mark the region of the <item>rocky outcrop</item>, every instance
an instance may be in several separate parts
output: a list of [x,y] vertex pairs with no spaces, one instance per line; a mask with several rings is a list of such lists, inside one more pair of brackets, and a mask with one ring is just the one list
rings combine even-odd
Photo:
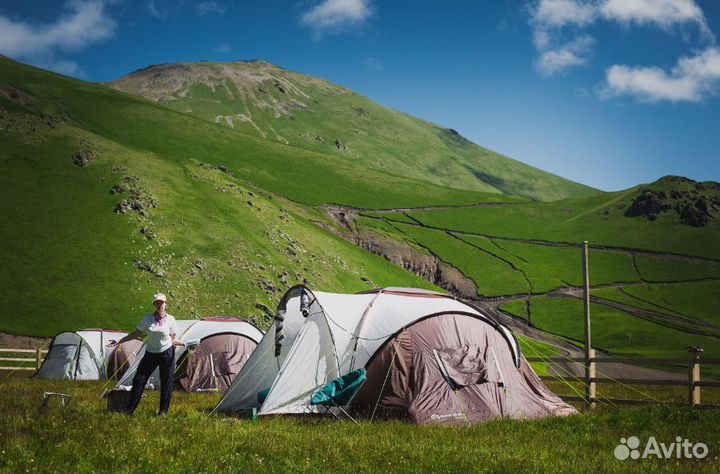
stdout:
[[327,206],[325,209],[328,215],[343,228],[341,232],[337,227],[323,226],[327,229],[352,242],[356,245],[384,258],[389,261],[461,298],[472,299],[477,298],[477,287],[473,280],[468,278],[455,268],[444,263],[435,256],[421,251],[407,244],[386,236],[367,230],[359,230],[355,224],[358,211],[340,206]]
[[661,212],[666,212],[673,208],[666,200],[667,196],[664,191],[657,192],[652,190],[646,189],[641,192],[632,202],[625,212],[625,217],[645,217],[652,221],[656,220],[658,216]]
[[623,215],[627,217],[643,217],[654,222],[660,215],[674,211],[682,224],[694,227],[703,227],[708,225],[712,219],[720,216],[720,184],[715,182],[697,182],[684,177],[672,176],[666,176],[646,188],[640,188]]

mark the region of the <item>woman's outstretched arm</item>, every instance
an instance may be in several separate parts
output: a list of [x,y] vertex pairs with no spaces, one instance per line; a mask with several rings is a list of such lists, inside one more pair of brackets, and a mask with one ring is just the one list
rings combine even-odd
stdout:
[[114,347],[118,345],[133,339],[138,339],[142,338],[145,334],[142,330],[136,329],[135,331],[127,335],[118,341],[116,340],[112,340],[108,343],[108,347]]

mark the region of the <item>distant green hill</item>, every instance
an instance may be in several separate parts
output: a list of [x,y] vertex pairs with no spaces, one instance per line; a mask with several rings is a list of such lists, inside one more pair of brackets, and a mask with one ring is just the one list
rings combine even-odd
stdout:
[[541,330],[555,334],[582,346],[583,339],[581,242],[590,241],[590,275],[593,322],[593,341],[598,349],[616,355],[681,357],[690,345],[698,345],[714,356],[720,354],[720,316],[716,310],[720,305],[720,183],[696,181],[669,175],[655,182],[614,193],[551,202],[387,212],[362,212],[356,221],[360,231],[370,229],[411,245],[458,269],[477,286],[477,297]]
[[472,143],[456,132],[384,107],[354,92],[326,81],[289,71],[262,61],[242,61],[230,63],[186,63],[151,66],[109,83],[111,87],[150,99],[176,110],[226,127],[244,131],[274,141],[328,154],[338,161],[359,169],[367,167],[454,188],[507,194],[538,200],[549,200],[595,194],[596,190],[524,164]]

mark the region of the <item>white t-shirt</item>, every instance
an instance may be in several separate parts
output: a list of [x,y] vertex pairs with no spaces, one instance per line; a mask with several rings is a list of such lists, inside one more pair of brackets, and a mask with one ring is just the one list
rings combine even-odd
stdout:
[[145,341],[147,351],[153,353],[160,353],[168,349],[172,346],[172,339],[171,334],[177,335],[178,330],[175,318],[171,315],[167,314],[161,325],[158,325],[153,314],[149,314],[143,318],[137,328],[137,329],[146,333],[147,337]]

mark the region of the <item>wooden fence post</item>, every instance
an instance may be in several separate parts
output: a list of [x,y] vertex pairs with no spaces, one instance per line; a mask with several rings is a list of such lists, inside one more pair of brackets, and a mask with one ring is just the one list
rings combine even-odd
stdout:
[[700,354],[704,349],[694,346],[689,348],[688,384],[688,402],[690,406],[698,406],[701,402],[701,387],[696,383],[700,382],[701,377],[700,372]]
[[38,347],[36,350],[36,369],[40,369],[42,362],[42,352],[41,347]]

